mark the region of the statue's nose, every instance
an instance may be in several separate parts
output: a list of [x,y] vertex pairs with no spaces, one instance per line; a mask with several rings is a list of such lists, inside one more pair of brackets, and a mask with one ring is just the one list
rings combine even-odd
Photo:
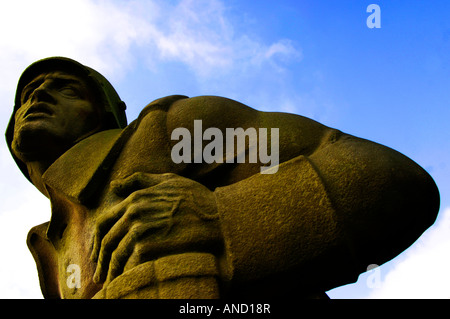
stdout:
[[43,84],[34,90],[30,98],[32,101],[33,102],[47,102],[54,103],[55,101],[54,97],[52,95],[49,91],[48,87],[47,87],[44,82]]

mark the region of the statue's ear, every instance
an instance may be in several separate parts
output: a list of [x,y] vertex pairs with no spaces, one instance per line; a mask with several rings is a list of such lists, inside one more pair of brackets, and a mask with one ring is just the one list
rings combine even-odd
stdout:
[[57,256],[55,248],[47,237],[46,234],[49,222],[33,227],[28,233],[27,242],[28,247],[31,252],[36,263],[42,294],[47,299],[60,299],[61,297],[59,287],[58,275],[57,271],[58,267],[57,262]]

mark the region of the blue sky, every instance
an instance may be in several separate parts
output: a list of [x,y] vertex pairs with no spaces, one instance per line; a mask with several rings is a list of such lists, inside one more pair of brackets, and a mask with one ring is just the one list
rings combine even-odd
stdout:
[[[165,1],[155,0],[127,1],[100,1],[88,0],[66,1],[17,1],[0,3],[0,61],[3,76],[0,82],[0,126],[4,132],[10,114],[17,80],[24,68],[37,59],[58,55],[68,56],[97,69],[111,81],[128,106],[128,119],[133,120],[144,106],[154,99],[171,94],[200,95],[217,95],[232,98],[260,110],[291,112],[306,116],[342,131],[387,145],[409,156],[428,171],[436,181],[441,193],[441,210],[437,222],[411,247],[395,259],[368,273],[361,275],[357,283],[332,290],[328,294],[333,298],[449,298],[450,236],[449,166],[450,148],[448,123],[450,119],[450,22],[448,18],[450,2],[442,0],[428,1],[364,1],[358,0],[328,1]],[[0,264],[0,298],[41,298],[34,263],[24,243],[28,228],[49,220],[49,204],[21,175],[9,155],[3,142],[0,146],[1,193],[0,210],[0,243],[11,258]],[[373,2],[381,7],[381,29],[368,29],[366,7]]]

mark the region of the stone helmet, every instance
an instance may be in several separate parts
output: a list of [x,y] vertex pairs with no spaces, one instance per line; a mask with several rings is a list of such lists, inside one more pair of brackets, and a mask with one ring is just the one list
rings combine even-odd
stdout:
[[91,82],[90,84],[99,96],[101,101],[100,105],[103,109],[105,116],[104,115],[102,130],[119,128],[123,128],[127,126],[127,120],[125,112],[126,104],[120,98],[118,94],[109,81],[102,75],[93,69],[82,64],[74,60],[64,57],[50,57],[34,62],[24,71],[19,79],[16,91],[14,109],[5,133],[7,144],[14,159],[24,175],[30,180],[27,169],[24,163],[14,155],[12,148],[15,120],[15,113],[21,106],[21,94],[24,87],[38,75],[46,72],[59,70],[83,76]]

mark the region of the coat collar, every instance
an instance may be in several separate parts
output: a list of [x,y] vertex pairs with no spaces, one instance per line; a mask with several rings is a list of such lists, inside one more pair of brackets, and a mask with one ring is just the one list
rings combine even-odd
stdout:
[[47,170],[43,176],[44,184],[49,188],[76,203],[86,203],[96,192],[101,185],[120,152],[128,134],[123,134],[130,130],[114,129],[97,133],[85,139],[74,146],[57,159]]

